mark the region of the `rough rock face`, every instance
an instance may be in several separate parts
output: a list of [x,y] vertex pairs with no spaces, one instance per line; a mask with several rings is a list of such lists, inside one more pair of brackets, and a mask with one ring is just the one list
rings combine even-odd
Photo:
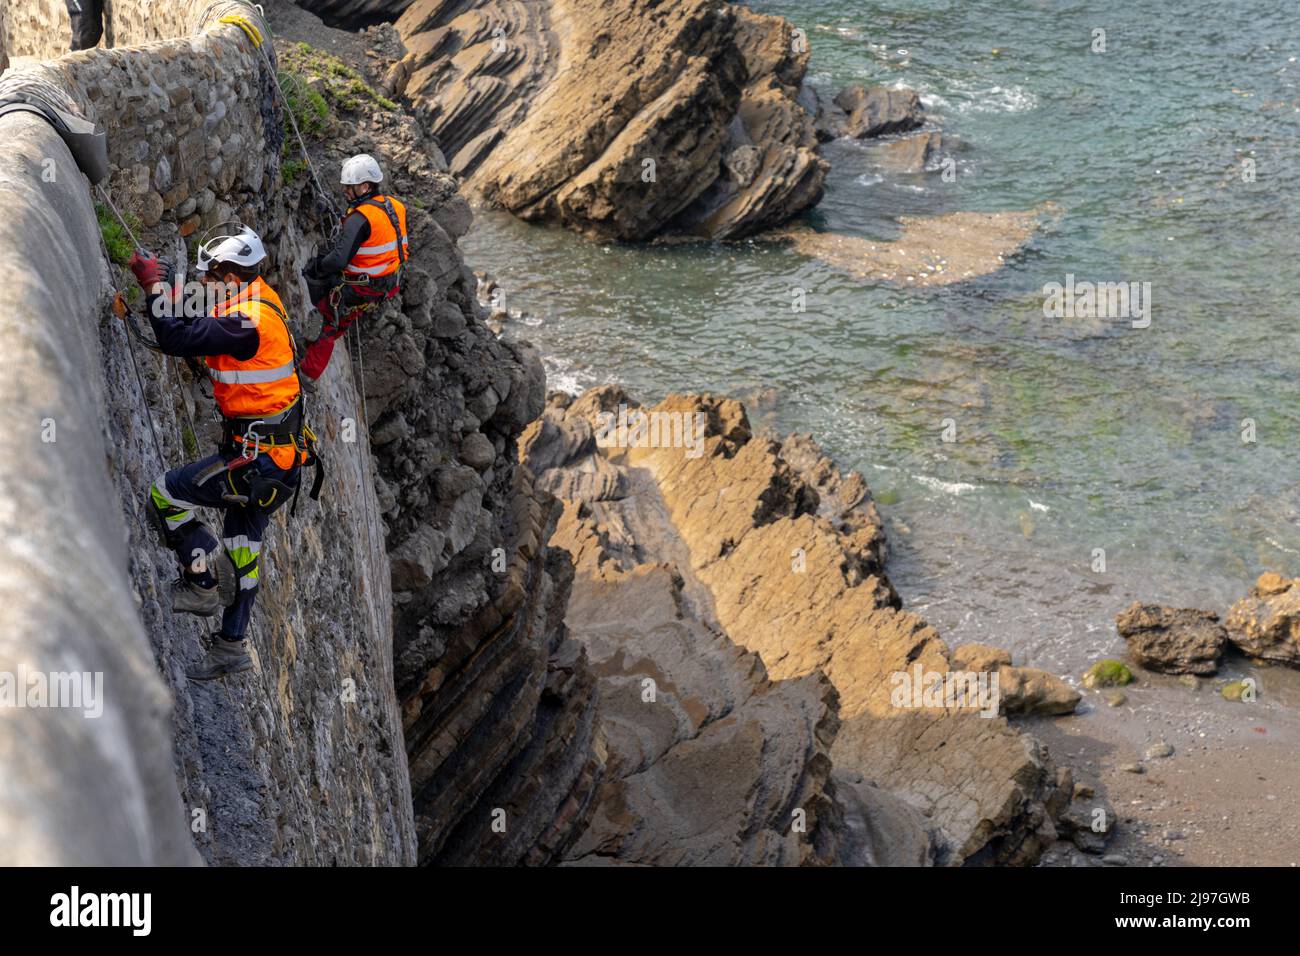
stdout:
[[1228,639],[1244,653],[1260,659],[1300,667],[1300,578],[1288,579],[1271,572],[1260,576],[1249,595],[1236,603],[1229,609],[1226,624]]
[[[782,443],[752,435],[743,408],[736,401],[674,395],[648,411],[659,416],[650,433],[683,439],[644,447],[654,440],[625,433],[626,443],[597,447],[607,413],[637,406],[616,388],[597,389],[565,408],[560,399],[524,439],[527,457],[541,485],[588,498],[568,506],[556,542],[573,549],[580,573],[575,589],[590,586],[607,597],[584,605],[576,595],[569,627],[587,642],[594,660],[618,653],[620,676],[645,675],[657,652],[653,641],[638,640],[634,653],[650,659],[636,662],[620,634],[636,633],[628,622],[640,602],[629,600],[613,621],[595,610],[612,602],[606,593],[628,568],[666,562],[681,582],[682,603],[709,629],[757,654],[777,686],[825,674],[837,690],[839,729],[829,744],[842,821],[880,818],[902,808],[928,837],[900,855],[917,852],[942,864],[976,862],[1030,863],[1056,835],[1052,821],[1070,799],[1042,745],[1010,728],[1002,717],[980,717],[968,709],[894,706],[892,677],[918,664],[941,675],[949,671],[948,651],[933,629],[901,609],[882,570],[883,532],[860,476],[841,476],[806,437]],[[827,826],[843,843],[828,854],[841,862],[860,861],[863,826]],[[652,713],[629,701],[622,714],[641,733]],[[840,782],[871,782],[866,794]],[[690,442],[692,423],[700,423],[699,443]],[[612,767],[619,734],[610,733]],[[583,611],[600,623],[589,632]]]
[[999,678],[1000,712],[1007,715],[1027,716],[1032,715],[1060,715],[1072,713],[1082,696],[1060,678],[1042,669],[1012,666],[1012,658],[1009,652],[992,646],[972,643],[955,646],[949,654],[950,667],[955,671],[997,673]]
[[823,140],[845,136],[858,139],[870,138],[909,131],[921,127],[924,121],[924,114],[919,95],[910,89],[894,89],[881,86],[864,87],[860,85],[852,85],[840,91],[829,104],[818,103],[817,122],[819,135]]
[[648,0],[554,0],[548,3],[491,2],[471,6],[459,0],[415,0],[397,22],[410,54],[390,75],[389,89],[406,93],[418,105],[454,170],[479,196],[526,219],[554,221],[597,238],[635,240],[678,234],[719,238],[749,234],[787,219],[819,201],[827,165],[817,154],[813,119],[796,100],[808,56],[786,21],[713,0],[694,0],[670,5]]
[[1149,670],[1174,674],[1212,674],[1216,671],[1227,644],[1227,636],[1217,614],[1191,609],[1177,609],[1135,603],[1118,615],[1116,621],[1117,632],[1126,642],[1135,662]]
[[[579,645],[566,638],[563,625],[568,580],[567,555],[545,548],[551,505],[517,464],[515,438],[544,406],[544,376],[539,357],[528,344],[499,340],[488,331],[474,296],[476,281],[455,244],[470,226],[471,212],[417,118],[402,110],[334,104],[342,114],[323,134],[316,162],[333,181],[344,157],[370,151],[387,171],[389,189],[407,201],[411,252],[398,305],[364,321],[365,398],[377,471],[378,518],[383,522],[392,571],[396,692],[405,731],[420,863],[547,863],[582,829],[601,770],[594,716],[594,684]],[[365,50],[383,46],[381,35],[356,36],[330,30],[303,11],[275,7],[273,21],[282,37],[334,42],[347,62],[364,62]],[[505,811],[505,833],[493,831],[494,811]],[[372,56],[377,75],[387,64]]]
[[[568,616],[573,634],[586,648],[599,680],[602,722],[608,753],[607,773],[591,826],[571,850],[568,859],[585,864],[607,862],[665,865],[793,864],[830,861],[836,808],[829,796],[829,746],[838,726],[833,689],[821,674],[773,683],[757,656],[738,647],[699,613],[699,585],[688,566],[657,561],[651,557],[684,545],[672,536],[649,477],[606,463],[598,474],[621,476],[613,482],[575,480],[562,483],[569,498],[552,542],[573,554],[577,567]],[[593,433],[579,410],[566,422],[563,404],[553,403],[525,435],[524,447],[543,484],[556,482],[569,461],[591,449]]]

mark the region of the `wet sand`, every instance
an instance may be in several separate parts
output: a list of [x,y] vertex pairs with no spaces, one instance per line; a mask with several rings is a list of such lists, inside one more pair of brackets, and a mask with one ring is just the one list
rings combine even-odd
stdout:
[[879,242],[855,236],[797,228],[775,233],[772,238],[790,242],[798,252],[821,260],[860,279],[912,287],[950,285],[997,271],[1030,240],[1043,216],[1057,214],[1059,209],[1050,203],[1035,209],[993,213],[964,211],[933,217],[901,217],[899,239]]
[[[1109,708],[1101,692],[1087,691],[1076,715],[1063,718],[1036,718],[1019,724],[1047,744],[1057,764],[1071,767],[1076,782],[1090,786],[1107,798],[1119,820],[1104,854],[1122,856],[1127,866],[1300,866],[1300,672],[1278,667],[1259,667],[1237,658],[1226,671],[1232,676],[1255,676],[1261,693],[1254,703],[1224,701],[1217,688],[1227,677],[1202,678],[1196,691],[1179,683],[1177,678],[1134,670],[1140,681],[1122,689],[1127,701],[1119,707]],[[1041,865],[1107,865],[1099,855],[1075,862],[1084,855],[1061,849],[1046,855]],[[1173,745],[1172,757],[1146,759],[1146,749],[1159,741]],[[1137,774],[1120,768],[1140,764],[1146,772]]]

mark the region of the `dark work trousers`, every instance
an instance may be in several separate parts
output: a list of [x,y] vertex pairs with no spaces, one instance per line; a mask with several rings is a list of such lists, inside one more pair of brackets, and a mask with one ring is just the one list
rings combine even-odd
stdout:
[[71,51],[93,49],[99,42],[103,34],[103,24],[104,4],[103,0],[64,0],[71,22]]
[[[265,451],[248,464],[229,471],[220,471],[203,481],[201,475],[215,464],[239,457],[236,451],[226,454],[216,454],[169,471],[151,485],[151,500],[167,528],[167,543],[176,553],[185,577],[203,587],[213,586],[217,582],[208,568],[196,573],[190,569],[197,550],[206,555],[215,551],[219,544],[209,528],[194,515],[195,507],[209,507],[223,511],[222,544],[235,566],[239,584],[235,603],[224,611],[221,632],[222,638],[243,639],[260,581],[258,560],[270,515],[288,500],[299,483],[300,467],[283,471]],[[250,482],[262,476],[285,483],[289,490],[264,491],[260,504],[250,492]],[[247,505],[228,501],[222,496],[232,494],[249,496]]]

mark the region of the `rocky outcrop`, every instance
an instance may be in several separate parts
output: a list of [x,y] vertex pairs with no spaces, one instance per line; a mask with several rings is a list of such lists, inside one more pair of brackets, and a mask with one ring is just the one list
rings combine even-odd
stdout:
[[[590,827],[568,854],[571,861],[585,864],[611,862],[657,865],[800,864],[835,860],[835,805],[830,796],[828,748],[838,726],[833,689],[820,673],[794,681],[771,682],[758,656],[735,645],[699,612],[699,585],[688,566],[653,560],[661,549],[679,548],[649,479],[606,464],[606,474],[618,472],[624,480],[611,483],[573,481],[563,486],[569,496],[552,542],[572,554],[577,568],[567,616],[572,633],[586,648],[599,681],[602,723],[609,766]],[[566,423],[563,404],[553,403],[542,421],[531,426],[523,441],[529,460],[547,483],[592,441],[592,432],[579,412]]]
[[999,679],[998,689],[1000,712],[1006,715],[1022,716],[1043,715],[1054,716],[1073,713],[1082,696],[1062,679],[1048,672],[1035,668],[1012,666],[1012,655],[1005,650],[987,645],[971,643],[955,646],[950,653],[950,666],[955,671],[997,674]]
[[1149,670],[1174,674],[1214,674],[1227,645],[1227,636],[1217,614],[1191,609],[1177,609],[1135,603],[1116,616],[1117,633],[1127,642],[1131,656],[1141,666]]
[[820,199],[827,164],[817,155],[814,120],[796,100],[808,54],[787,21],[712,0],[666,5],[650,0],[553,0],[550,4],[494,2],[472,6],[453,0],[415,0],[397,22],[410,54],[389,76],[389,90],[406,94],[417,104],[454,170],[475,194],[526,219],[557,222],[599,239],[639,240],[671,234],[720,238],[746,235],[791,218]]
[[829,104],[817,99],[816,116],[819,137],[824,140],[841,137],[863,139],[910,131],[922,127],[925,117],[919,94],[909,89],[895,89],[879,86],[851,85],[840,91]]
[[874,157],[881,166],[893,172],[914,174],[923,172],[935,164],[939,157],[942,149],[942,136],[937,130],[929,130],[910,135],[882,141],[874,151]]
[[[598,661],[615,655],[621,683],[648,675],[652,664],[674,683],[686,669],[657,639],[669,630],[633,627],[635,607],[652,605],[648,598],[615,598],[617,586],[630,569],[665,567],[687,612],[674,611],[668,597],[657,598],[661,621],[693,617],[715,635],[714,646],[736,645],[757,654],[770,681],[807,688],[809,679],[825,674],[836,691],[839,730],[823,725],[833,771],[821,819],[865,821],[897,809],[912,814],[926,840],[904,851],[945,864],[964,862],[1030,863],[1055,836],[1052,820],[1070,799],[1043,747],[996,716],[983,717],[962,708],[897,705],[891,696],[896,676],[916,666],[943,675],[951,670],[946,647],[932,628],[904,610],[882,570],[884,533],[860,476],[842,476],[806,437],[782,443],[753,435],[740,404],[710,397],[671,397],[650,410],[645,430],[611,428],[621,408],[630,416],[638,406],[611,386],[591,392],[569,405],[560,397],[523,441],[539,483],[580,497],[569,502],[555,542],[573,550],[580,574],[574,588],[593,587],[593,598],[570,609],[569,624]],[[627,806],[639,775],[624,776],[622,754],[636,733],[610,734],[612,776],[624,784],[608,783],[595,818]],[[828,847],[823,857],[842,862],[862,861],[852,844],[865,827],[827,824],[846,844]],[[625,720],[641,732],[655,712],[628,700]],[[658,803],[686,798],[689,787],[654,789]],[[602,697],[628,692],[602,675]],[[619,605],[613,620],[595,609]],[[869,793],[843,785],[868,781]],[[599,623],[588,630],[583,609]]]
[[1260,576],[1249,594],[1230,608],[1225,622],[1228,639],[1244,653],[1261,660],[1300,667],[1300,578],[1292,579],[1270,572]]
[[[517,465],[515,438],[544,405],[544,376],[539,357],[529,345],[498,339],[486,329],[475,295],[476,280],[455,245],[470,227],[471,213],[440,153],[414,115],[372,101],[367,105],[346,93],[329,101],[336,114],[312,145],[317,165],[333,179],[343,159],[360,151],[376,154],[390,177],[389,188],[407,201],[412,253],[398,306],[368,320],[364,330],[365,406],[374,445],[378,510],[391,562],[394,609],[395,685],[409,761],[420,863],[544,863],[556,857],[584,825],[602,766],[595,734],[594,684],[579,645],[566,637],[563,625],[568,583],[567,555],[546,547],[551,502]],[[362,37],[329,30],[308,14],[285,7],[274,12],[273,22],[287,41],[303,37],[337,47],[347,63],[364,62],[365,52],[391,47],[383,27]],[[303,176],[292,192],[304,205],[311,189]],[[370,69],[380,76],[389,64],[372,55]],[[328,60],[316,66],[324,74],[336,69]]]

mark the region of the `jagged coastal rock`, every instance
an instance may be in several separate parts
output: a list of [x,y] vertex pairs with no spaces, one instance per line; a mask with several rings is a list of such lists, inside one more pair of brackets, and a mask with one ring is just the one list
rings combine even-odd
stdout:
[[827,104],[809,90],[816,99],[816,119],[819,135],[823,140],[845,136],[856,139],[864,139],[905,132],[920,128],[926,119],[918,93],[909,89],[893,89],[880,86],[865,87],[861,85],[853,85],[843,89]]
[[[828,748],[835,796],[823,783],[817,820],[858,819],[891,812],[913,821],[925,839],[895,850],[949,864],[967,861],[1029,863],[1056,835],[1053,821],[1069,801],[1069,791],[1043,747],[999,718],[953,707],[900,707],[891,697],[892,677],[917,665],[944,675],[950,670],[949,652],[933,629],[903,609],[882,569],[885,539],[874,504],[859,475],[842,476],[806,437],[778,441],[753,435],[743,408],[733,401],[702,396],[674,396],[646,411],[704,425],[696,448],[603,445],[596,439],[611,415],[639,407],[612,385],[572,400],[557,394],[521,442],[539,484],[566,498],[555,540],[573,553],[577,564],[570,628],[600,665],[602,703],[609,699],[610,776],[603,788],[593,827],[615,807],[621,817],[691,795],[692,783],[653,779],[638,770],[652,753],[684,747],[727,699],[653,709],[638,703],[633,690],[648,678],[660,684],[681,674],[681,630],[710,632],[723,660],[751,650],[763,666],[750,686],[773,681],[784,699],[817,699],[811,679],[824,674],[834,689],[835,719],[808,717],[788,727],[781,746],[801,744],[810,764],[818,759],[813,740]],[[835,845],[822,852],[843,863],[871,856],[863,829],[844,825]],[[641,727],[663,708],[664,737],[653,745]],[[671,845],[638,844],[635,853],[699,852]],[[689,686],[673,690],[675,702],[699,693]],[[724,805],[729,796],[719,782],[710,797]],[[576,609],[600,607],[591,623]]]
[[1288,579],[1271,571],[1260,576],[1249,594],[1237,602],[1229,609],[1225,623],[1228,639],[1244,653],[1265,661],[1300,667],[1300,578]]
[[1217,614],[1191,609],[1177,609],[1135,603],[1118,615],[1116,622],[1117,633],[1127,642],[1132,658],[1144,668],[1165,673],[1207,675],[1216,671],[1227,644],[1227,636]]
[[828,165],[818,154],[814,119],[797,101],[807,61],[807,44],[785,20],[712,0],[666,4],[645,0],[558,0],[534,5],[492,1],[471,7],[447,0],[415,0],[397,22],[410,53],[391,75],[389,90],[412,98],[462,183],[485,200],[529,220],[556,222],[599,239],[641,240],[669,234],[721,238],[744,236],[787,220],[818,202]]

